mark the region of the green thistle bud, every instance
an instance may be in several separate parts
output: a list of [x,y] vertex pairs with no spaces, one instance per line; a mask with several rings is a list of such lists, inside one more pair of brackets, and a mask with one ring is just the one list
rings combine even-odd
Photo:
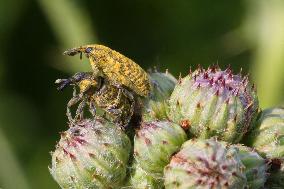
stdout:
[[163,173],[164,166],[166,166],[169,162],[172,154],[179,150],[180,147],[187,138],[186,134],[180,126],[171,122],[165,121],[159,121],[155,122],[146,122],[142,123],[141,129],[136,133],[134,140],[134,156],[138,164],[146,171],[150,173]]
[[96,120],[83,120],[79,122],[73,127],[70,128],[61,134],[61,138],[55,150],[52,154],[52,163],[50,171],[53,177],[60,186],[65,189],[84,189],[107,188],[107,189],[120,187],[124,180],[126,175],[126,167],[128,162],[131,145],[129,139],[119,127],[100,118],[96,118]]
[[159,72],[155,71],[151,71],[149,74],[151,80],[152,86],[152,90],[150,98],[145,103],[146,105],[144,111],[143,120],[145,121],[160,120],[167,119],[168,103],[167,101],[171,94],[174,89],[177,82],[176,78],[167,71],[165,73]]
[[268,164],[266,162],[257,152],[250,148],[242,145],[235,145],[231,146],[237,148],[239,152],[238,152],[240,159],[244,165],[245,167],[244,174],[245,172],[247,180],[248,186],[248,188],[253,189],[259,189],[264,187],[265,182],[267,178],[267,174],[266,172],[268,168]]
[[153,85],[152,98],[151,98],[153,101],[160,102],[168,99],[172,93],[172,92],[174,89],[177,82],[177,80],[172,74],[167,71],[165,73],[159,72],[155,70],[149,73],[152,85]]
[[213,139],[206,140],[190,140],[183,144],[182,149],[177,154],[172,157],[170,164],[166,166],[164,171],[165,183],[165,189],[188,189],[192,188],[201,189],[205,189],[209,188],[214,189],[222,188],[235,189],[241,189],[246,187],[247,185],[246,177],[244,171],[245,168],[238,155],[238,151],[227,144],[223,142],[219,142]]
[[127,185],[127,188],[136,189],[162,189],[163,187],[163,183],[162,176],[160,175],[152,175],[143,170],[137,163],[134,163],[134,164],[131,171],[131,176],[129,181]]
[[236,143],[240,141],[243,135],[249,131],[251,126],[255,119],[258,111],[258,101],[254,87],[250,85],[247,77],[242,78],[240,75],[233,75],[231,70],[229,68],[224,71],[220,70],[220,68],[213,66],[206,70],[200,68],[179,81],[170,98],[170,110],[169,115],[170,119],[186,128],[189,128],[189,132],[198,138],[205,139],[215,136],[219,139],[229,142]]
[[249,146],[256,148],[258,152],[263,153],[261,154],[269,158],[284,158],[284,107],[280,107],[278,108],[267,109],[262,112],[256,124],[256,126],[250,134],[246,142]]

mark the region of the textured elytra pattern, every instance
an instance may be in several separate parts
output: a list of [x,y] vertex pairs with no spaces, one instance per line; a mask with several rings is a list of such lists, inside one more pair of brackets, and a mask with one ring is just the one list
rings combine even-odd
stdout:
[[85,53],[90,60],[90,65],[91,63],[92,68],[95,72],[99,71],[99,75],[100,74],[105,77],[110,81],[118,85],[123,85],[127,87],[136,93],[141,96],[148,96],[151,87],[149,78],[146,72],[137,64],[132,60],[126,57],[118,52],[111,49],[105,46],[101,45],[86,45],[81,47],[71,49],[64,52],[64,54],[70,55],[72,56],[78,53]]
[[179,150],[180,146],[186,141],[187,137],[185,133],[182,128],[178,125],[174,123],[167,121],[154,121],[150,122],[146,122],[142,123],[141,129],[136,133],[134,140],[134,156],[137,162],[140,166],[142,168],[149,173],[162,173],[164,168],[169,162],[172,154]]
[[284,108],[282,107],[277,107],[275,108],[267,109],[262,112],[257,122],[255,127],[249,135],[246,141],[247,144],[257,149],[257,151],[261,153],[265,156],[269,158],[282,158],[283,160],[284,152],[284,147],[283,143],[284,139]]
[[190,140],[183,144],[182,149],[177,154],[172,157],[170,164],[166,166],[164,171],[165,183],[165,189],[187,189],[192,188],[201,189],[205,189],[209,188],[214,189],[222,188],[233,189],[239,189],[247,187],[246,177],[244,173],[244,166],[237,155],[238,151],[234,148],[230,148],[227,144],[210,139],[211,140]]
[[110,123],[98,117],[95,121],[89,120],[83,120],[61,134],[61,138],[55,150],[52,154],[52,165],[50,169],[51,174],[61,187],[65,189],[85,189],[106,188],[108,189],[113,188],[117,188],[121,186],[126,175],[126,168],[130,151],[130,141],[126,135],[121,130],[121,129]]
[[250,85],[247,77],[242,77],[239,75],[234,75],[230,69],[223,71],[219,68],[215,66],[207,68],[207,70],[200,68],[184,78],[180,78],[177,85],[170,98],[170,108],[169,117],[173,120],[189,130],[190,133],[198,137],[206,139],[216,135],[219,139],[235,143],[241,140],[242,136],[249,131],[251,126],[255,119],[258,111],[258,101],[255,90],[255,87]]

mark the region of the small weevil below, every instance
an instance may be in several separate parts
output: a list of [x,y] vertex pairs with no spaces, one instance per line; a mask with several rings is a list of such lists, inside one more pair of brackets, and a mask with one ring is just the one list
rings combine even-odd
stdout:
[[[89,105],[89,110],[94,118],[96,115],[96,106],[101,109],[111,118],[113,122],[122,127],[127,126],[132,116],[134,111],[135,101],[134,97],[131,92],[126,89],[122,88],[118,88],[117,86],[111,84],[107,79],[100,76],[95,76],[90,72],[80,72],[67,79],[57,79],[55,83],[58,84],[57,90],[62,90],[66,87],[70,85],[74,86],[73,96],[67,105],[67,115],[69,122],[74,123],[74,120],[81,120],[83,117],[84,109],[87,104]],[[76,111],[75,119],[72,118],[70,107],[80,102]],[[80,88],[79,89],[79,93],[76,92],[76,87]]]

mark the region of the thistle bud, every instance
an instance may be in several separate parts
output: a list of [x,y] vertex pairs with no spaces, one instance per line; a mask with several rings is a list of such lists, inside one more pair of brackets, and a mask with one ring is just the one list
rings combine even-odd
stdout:
[[256,148],[258,152],[259,152],[264,156],[268,157],[269,158],[284,158],[284,110],[283,106],[278,108],[273,108],[264,110],[260,115],[255,127],[249,135],[246,141],[247,145]]
[[154,70],[149,73],[150,78],[152,86],[152,90],[149,99],[146,100],[145,105],[143,116],[143,120],[146,121],[150,121],[167,119],[168,106],[168,99],[170,96],[177,82],[176,78],[167,71],[164,73]]
[[199,188],[198,189],[216,188],[241,189],[247,186],[246,176],[244,172],[245,167],[242,163],[238,155],[238,151],[234,148],[232,148],[227,144],[223,142],[219,142],[213,139],[209,139],[207,140],[190,140],[183,144],[182,149],[175,155],[171,159],[170,164],[166,166],[164,171],[165,183],[165,188],[169,189],[173,188],[178,189]]
[[53,177],[60,186],[65,189],[106,188],[117,188],[121,186],[126,176],[126,167],[128,162],[131,145],[129,139],[119,127],[101,118],[96,118],[96,120],[83,120],[78,123],[61,134],[61,138],[55,150],[52,154],[52,164],[50,168],[50,172]]
[[186,134],[182,128],[178,125],[174,123],[166,121],[159,121],[155,122],[146,122],[142,123],[141,129],[136,133],[134,140],[134,156],[137,162],[141,167],[141,168],[150,173],[163,173],[164,166],[166,166],[169,162],[172,154],[179,150],[180,147],[187,138]]
[[142,169],[137,163],[134,163],[134,164],[131,169],[131,175],[129,181],[127,185],[127,188],[136,189],[162,189],[163,187],[163,179],[162,175],[159,175],[151,174]]
[[249,131],[253,122],[254,122],[258,111],[258,99],[254,87],[250,85],[247,77],[242,77],[239,75],[233,75],[231,70],[229,68],[223,71],[218,67],[214,66],[207,69],[200,68],[179,81],[170,98],[170,107],[169,118],[184,127],[189,129],[189,133],[201,139],[206,139],[215,136],[219,139],[229,142],[236,143],[240,141],[245,133]]

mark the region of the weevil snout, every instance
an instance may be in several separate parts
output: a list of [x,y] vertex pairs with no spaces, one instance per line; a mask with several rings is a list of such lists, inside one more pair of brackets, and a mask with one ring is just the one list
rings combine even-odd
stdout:
[[77,48],[67,49],[67,50],[63,52],[63,55],[73,56],[79,53],[82,53],[84,51],[83,48],[79,47]]
[[89,52],[90,54],[93,49],[93,47],[87,46],[82,47],[81,45],[81,47],[71,48],[73,49],[68,49],[62,53],[64,54],[62,55],[74,56],[75,56],[75,55],[80,53],[80,59],[82,59],[82,54],[84,53],[88,58],[89,56]]

